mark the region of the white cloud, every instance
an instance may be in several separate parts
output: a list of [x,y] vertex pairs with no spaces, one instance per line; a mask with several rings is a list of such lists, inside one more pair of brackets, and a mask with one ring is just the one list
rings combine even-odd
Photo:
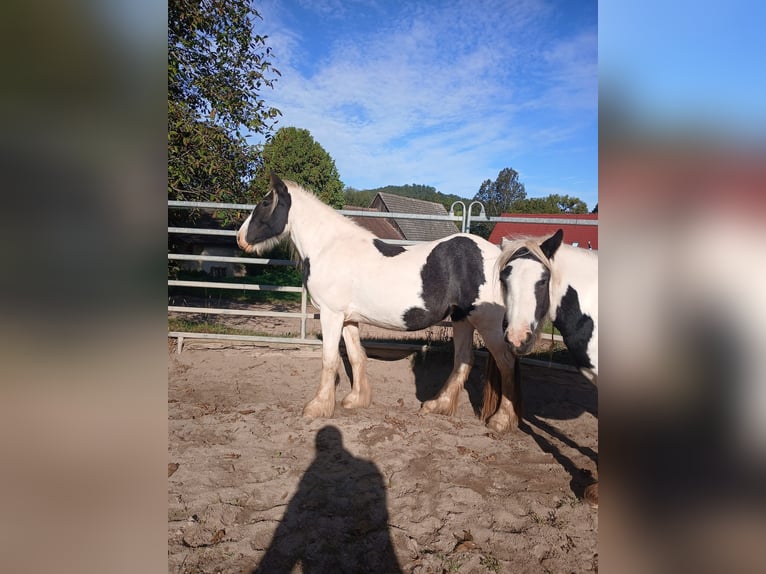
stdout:
[[[267,100],[285,114],[280,125],[307,128],[334,159],[345,184],[360,188],[401,183],[421,183],[434,186],[443,192],[472,197],[483,179],[494,178],[502,167],[513,166],[514,155],[534,147],[542,149],[574,137],[583,124],[582,111],[595,117],[596,99],[595,31],[586,31],[573,37],[551,41],[551,32],[543,27],[548,8],[534,1],[455,4],[436,7],[420,5],[407,9],[368,34],[339,35],[324,54],[310,54],[312,67],[303,60],[313,47],[310,39],[286,18],[279,5],[264,6],[264,19],[276,28],[268,33],[282,76]],[[311,5],[319,12],[342,18],[343,4],[329,0]],[[533,108],[535,121],[526,112]],[[546,120],[543,112],[556,116]]]

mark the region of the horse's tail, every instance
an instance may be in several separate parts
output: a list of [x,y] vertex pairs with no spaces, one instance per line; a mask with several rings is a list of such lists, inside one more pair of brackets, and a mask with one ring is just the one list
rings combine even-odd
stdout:
[[495,360],[492,354],[488,352],[488,357],[485,372],[486,372],[482,407],[480,415],[481,420],[486,422],[497,410],[499,406],[502,394],[502,376]]

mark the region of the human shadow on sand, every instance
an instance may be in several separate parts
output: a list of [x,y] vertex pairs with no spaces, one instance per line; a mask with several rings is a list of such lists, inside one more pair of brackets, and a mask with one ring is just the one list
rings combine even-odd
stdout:
[[374,463],[355,457],[343,447],[342,433],[335,426],[325,426],[316,434],[316,457],[302,477],[296,495],[290,500],[285,513],[263,558],[251,574],[278,574],[291,572],[297,563],[301,563],[301,571],[306,574],[333,573],[360,573],[385,574],[402,572],[396,557],[388,528],[388,514],[385,488],[382,475]]

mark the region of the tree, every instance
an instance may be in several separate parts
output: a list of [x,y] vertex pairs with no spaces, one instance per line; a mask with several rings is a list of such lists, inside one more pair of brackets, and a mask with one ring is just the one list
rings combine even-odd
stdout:
[[255,22],[262,17],[251,7],[250,0],[170,0],[168,6],[168,196],[173,199],[211,201],[243,201],[260,162],[258,150],[247,143],[244,135],[248,132],[269,137],[281,112],[267,105],[260,95],[263,88],[272,88],[279,73],[270,63],[271,49],[266,44],[267,36],[255,33]]
[[291,127],[280,128],[270,142],[265,144],[262,152],[264,168],[255,180],[253,186],[258,195],[266,194],[269,186],[269,173],[272,169],[280,178],[292,180],[312,191],[324,202],[335,208],[342,208],[344,204],[343,186],[334,161],[319,143],[315,141],[308,130]]
[[[519,181],[519,174],[511,168],[506,167],[499,172],[495,181],[485,180],[481,185],[478,193],[474,196],[474,200],[483,202],[487,216],[498,216],[510,210],[513,203],[526,198],[525,185]],[[488,238],[494,226],[494,223],[477,223],[472,225],[472,232],[483,237]]]
[[375,194],[368,190],[360,190],[350,187],[346,187],[343,192],[344,196],[344,205],[359,207],[369,207],[374,198]]
[[509,210],[514,202],[526,198],[526,193],[524,184],[519,181],[519,174],[511,168],[504,168],[499,172],[496,181],[486,180],[482,183],[478,192],[475,196],[473,200],[481,201],[484,205],[488,216],[499,216],[500,214]]
[[552,194],[542,198],[527,198],[514,202],[509,211],[515,213],[533,213],[554,214],[565,213],[582,214],[587,213],[587,204],[578,198],[565,195]]

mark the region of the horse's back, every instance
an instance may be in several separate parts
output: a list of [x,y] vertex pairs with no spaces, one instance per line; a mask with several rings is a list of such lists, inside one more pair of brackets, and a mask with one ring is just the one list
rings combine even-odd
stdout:
[[353,293],[348,308],[363,321],[376,324],[380,321],[404,330],[417,330],[426,328],[450,316],[457,320],[465,318],[485,295],[488,284],[492,282],[493,265],[500,249],[480,237],[459,233],[432,242],[417,244],[400,249],[391,249],[375,244],[372,251],[363,251],[354,263],[355,274]]

